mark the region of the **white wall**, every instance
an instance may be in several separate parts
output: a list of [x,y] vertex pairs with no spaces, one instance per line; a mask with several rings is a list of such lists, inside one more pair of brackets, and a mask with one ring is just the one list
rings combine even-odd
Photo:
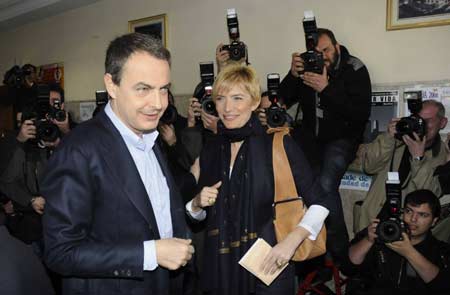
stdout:
[[103,88],[102,80],[104,56],[108,42],[116,36],[127,32],[129,20],[166,13],[168,17],[168,46],[173,55],[172,71],[173,93],[178,94],[190,94],[199,80],[198,62],[213,60],[216,46],[219,42],[229,43],[226,27],[226,9],[232,7],[237,9],[240,25],[241,39],[248,44],[250,60],[265,84],[265,75],[270,72],[279,72],[283,77],[289,68],[291,52],[304,49],[304,37],[301,22],[304,10],[314,10],[319,26],[332,29],[340,43],[346,45],[352,54],[361,58],[368,67],[373,83],[388,83],[450,79],[450,26],[392,31],[385,31],[386,1],[380,0],[236,0],[221,1],[217,0],[105,0],[0,34],[0,70],[2,74],[13,65],[15,60],[20,64],[26,63],[41,64],[64,62],[65,70],[65,84],[67,100],[85,100],[94,98],[94,90]]

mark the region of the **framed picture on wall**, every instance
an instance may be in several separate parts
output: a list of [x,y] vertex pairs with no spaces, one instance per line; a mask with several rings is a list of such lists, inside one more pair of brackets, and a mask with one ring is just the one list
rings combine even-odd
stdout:
[[387,0],[387,11],[386,30],[394,30],[427,27],[431,26],[450,25],[450,0]]
[[166,14],[159,15],[138,19],[129,21],[128,24],[129,32],[137,32],[150,35],[158,38],[162,41],[164,46],[167,47],[167,19]]

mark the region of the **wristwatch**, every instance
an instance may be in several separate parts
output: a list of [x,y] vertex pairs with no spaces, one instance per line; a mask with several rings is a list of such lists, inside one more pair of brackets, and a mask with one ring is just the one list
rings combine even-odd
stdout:
[[418,157],[415,157],[414,156],[413,161],[420,161],[425,157],[423,156],[416,156]]

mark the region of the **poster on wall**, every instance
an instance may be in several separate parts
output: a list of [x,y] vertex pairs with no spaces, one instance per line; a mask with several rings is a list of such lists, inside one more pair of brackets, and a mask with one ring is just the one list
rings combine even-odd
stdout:
[[38,79],[38,83],[47,84],[51,84],[56,83],[60,84],[61,88],[64,89],[64,67],[63,63],[51,63],[53,64],[48,64],[39,66],[37,67]]

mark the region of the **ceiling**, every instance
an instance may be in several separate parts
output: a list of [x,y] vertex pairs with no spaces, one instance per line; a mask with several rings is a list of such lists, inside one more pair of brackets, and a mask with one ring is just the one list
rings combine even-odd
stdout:
[[40,20],[63,12],[99,1],[100,0],[0,0],[0,31],[6,31],[22,25],[28,23]]

